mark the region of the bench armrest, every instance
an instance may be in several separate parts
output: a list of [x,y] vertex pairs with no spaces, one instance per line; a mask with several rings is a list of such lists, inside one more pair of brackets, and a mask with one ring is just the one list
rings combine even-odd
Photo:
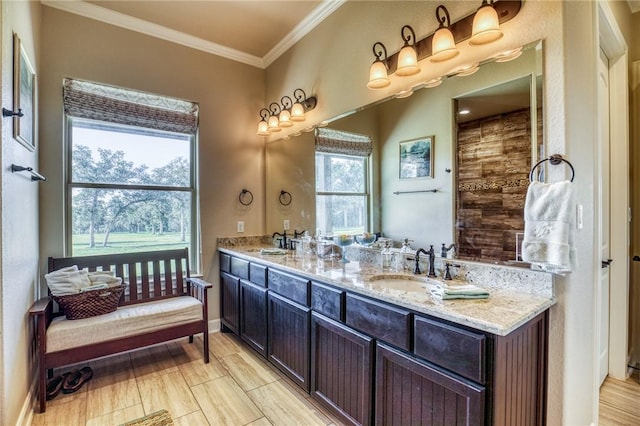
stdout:
[[52,301],[50,297],[44,297],[34,302],[29,311],[29,315],[33,317],[34,316],[47,315],[47,311],[50,311],[52,308]]
[[212,288],[212,284],[198,278],[188,277],[190,278],[186,278],[187,283],[189,283],[195,286],[205,289]]

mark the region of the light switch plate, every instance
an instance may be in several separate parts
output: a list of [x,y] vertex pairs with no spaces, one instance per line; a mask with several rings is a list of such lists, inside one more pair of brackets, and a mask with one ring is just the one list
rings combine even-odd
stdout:
[[237,224],[237,232],[239,233],[243,233],[244,231],[244,221],[238,221]]
[[290,221],[287,219],[285,219],[283,224],[284,230],[289,230],[290,228]]

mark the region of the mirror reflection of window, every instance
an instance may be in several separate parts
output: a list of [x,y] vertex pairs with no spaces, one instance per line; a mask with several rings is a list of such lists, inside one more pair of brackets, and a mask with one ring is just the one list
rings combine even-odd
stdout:
[[316,133],[316,227],[318,235],[357,234],[368,231],[369,217],[369,161],[372,150],[372,139],[367,136],[325,128],[317,128]]

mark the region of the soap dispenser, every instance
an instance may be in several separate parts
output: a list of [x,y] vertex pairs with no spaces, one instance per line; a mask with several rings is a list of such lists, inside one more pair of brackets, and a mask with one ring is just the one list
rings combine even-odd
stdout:
[[410,244],[413,240],[406,238],[403,241],[398,260],[399,262],[398,269],[404,271],[410,270],[410,264],[409,257],[412,255],[413,251],[411,248]]

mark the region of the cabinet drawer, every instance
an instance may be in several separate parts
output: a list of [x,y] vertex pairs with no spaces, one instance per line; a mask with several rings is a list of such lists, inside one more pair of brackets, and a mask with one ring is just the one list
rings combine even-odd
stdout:
[[232,257],[231,260],[231,274],[243,279],[249,279],[249,262],[238,258]]
[[474,333],[457,327],[421,317],[416,316],[414,320],[415,339],[414,344],[414,353],[427,360],[476,382],[484,384],[486,380],[486,336],[479,333]]
[[309,280],[283,272],[268,269],[268,286],[270,290],[305,306],[309,306]]
[[253,263],[250,263],[249,268],[249,280],[253,283],[261,286],[266,288],[267,278],[267,267],[265,266]]
[[220,271],[229,273],[231,270],[230,263],[231,265],[231,256],[227,254],[223,253],[220,253]]
[[411,313],[403,309],[351,294],[346,294],[346,323],[350,326],[366,333],[376,338],[406,350],[410,350]]
[[332,288],[312,281],[311,288],[311,306],[314,311],[321,313],[330,318],[340,321],[343,319],[343,314],[342,316],[345,291]]

